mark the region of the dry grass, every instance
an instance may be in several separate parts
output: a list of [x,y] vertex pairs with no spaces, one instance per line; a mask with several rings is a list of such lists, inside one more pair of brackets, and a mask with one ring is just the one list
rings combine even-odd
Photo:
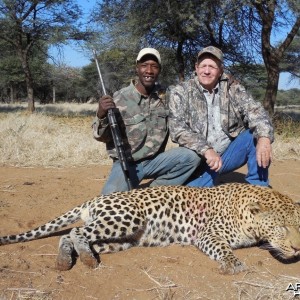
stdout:
[[237,300],[250,300],[254,299],[259,300],[282,300],[295,299],[293,291],[286,291],[290,283],[295,284],[298,279],[292,276],[276,275],[267,270],[262,272],[259,272],[254,269],[250,272],[245,274],[244,278],[242,280],[234,282],[233,283],[237,290]]
[[51,292],[46,292],[30,288],[16,288],[12,289],[8,289],[6,290],[7,294],[10,294],[10,298],[1,298],[0,296],[0,299],[7,300],[5,299],[24,300],[52,300]]
[[277,134],[275,134],[275,141],[273,145],[273,156],[274,160],[285,160],[294,159],[299,160],[300,158],[300,136],[292,138],[285,138]]
[[278,160],[289,159],[300,159],[300,121],[295,121],[287,114],[281,113],[275,115],[273,121],[275,129],[275,142],[273,146],[274,158]]
[[39,113],[30,115],[23,112],[16,112],[14,113],[6,113],[0,115],[0,164],[5,165],[28,167],[38,166],[49,167],[56,167],[77,166],[97,164],[111,164],[110,160],[107,155],[105,149],[105,145],[94,140],[92,136],[91,124],[93,117],[61,117],[49,116]]
[[[90,104],[88,103],[79,104],[77,103],[67,103],[47,104],[43,105],[35,103],[36,113],[45,115],[70,117],[75,117],[94,116],[96,111],[97,103]],[[0,112],[4,113],[27,112],[27,103],[19,103],[17,104],[0,104]]]
[[[28,114],[26,111],[26,104],[20,104],[12,105],[0,104],[0,143],[0,164],[5,165],[28,167],[72,167],[97,164],[102,165],[112,164],[106,153],[105,145],[94,140],[92,136],[91,124],[96,108],[96,104],[64,104],[36,105],[36,114]],[[275,160],[294,159],[300,159],[300,129],[299,122],[295,122],[289,120],[281,120],[276,122],[276,140],[273,146]],[[170,141],[167,148],[176,147]]]

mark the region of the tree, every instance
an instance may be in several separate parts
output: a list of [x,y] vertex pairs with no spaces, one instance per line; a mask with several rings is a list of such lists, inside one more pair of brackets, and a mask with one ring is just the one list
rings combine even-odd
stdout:
[[[80,14],[78,6],[74,4],[72,0],[0,0],[0,38],[10,44],[16,52],[18,58],[21,64],[24,73],[27,90],[28,106],[28,110],[34,112],[34,81],[32,71],[30,65],[30,59],[33,54],[33,47],[39,47],[43,42],[48,44],[61,42],[68,38],[76,35],[77,30],[75,26]],[[45,48],[39,49],[43,52]]]
[[[253,0],[251,1],[257,12],[261,22],[261,40],[262,54],[268,77],[266,91],[264,99],[264,107],[268,110],[271,115],[273,115],[276,101],[276,97],[278,89],[279,76],[280,72],[280,64],[283,59],[285,51],[286,51],[298,32],[300,27],[300,6],[292,1],[262,0]],[[271,40],[272,30],[279,27],[287,26],[292,23],[290,30],[279,45],[273,46]]]
[[[273,115],[278,85],[280,66],[284,54],[291,44],[299,29],[300,19],[299,13],[300,9],[298,0],[245,0],[215,1],[205,0],[201,1],[193,0],[156,0],[152,1],[140,0],[106,0],[99,2],[94,19],[99,21],[103,29],[107,27],[108,46],[117,47],[121,45],[137,50],[146,46],[153,46],[160,50],[165,49],[172,50],[176,62],[175,66],[181,82],[194,68],[195,55],[200,48],[211,45],[221,48],[224,53],[225,63],[229,69],[235,66],[257,64],[264,62],[267,74],[266,92],[264,98],[264,107]],[[275,44],[273,38],[278,30],[289,31],[279,44]]]
[[0,76],[1,96],[2,100],[8,102],[14,102],[18,96],[23,96],[24,89],[26,90],[24,82],[24,76],[21,65],[17,59],[15,54],[11,45],[7,43],[3,40],[0,40],[0,46],[1,50],[0,55]]
[[[106,0],[98,3],[98,8],[94,10],[95,14],[92,18],[101,24],[101,28],[107,28],[108,46],[131,49],[136,53],[141,47],[152,46],[169,55],[164,57],[167,58],[171,57],[177,64],[167,64],[171,69],[175,69],[178,74],[178,80],[181,81],[194,70],[195,55],[202,46],[213,45],[220,47],[224,52],[228,53],[227,60],[232,61],[244,62],[248,61],[248,54],[245,47],[240,46],[241,42],[237,34],[238,30],[238,24],[231,22],[235,9],[240,7],[233,1],[218,1],[178,0],[170,0],[166,1],[158,0],[154,1],[138,0],[123,1],[117,0]],[[145,14],[145,7],[147,11]]]
[[231,67],[230,70],[234,77],[238,79],[250,92],[253,97],[258,101],[263,102],[264,95],[267,83],[267,75],[266,70],[263,64],[242,64],[236,65]]
[[287,72],[291,74],[291,80],[295,79],[296,80],[300,80],[300,32],[298,32],[298,33],[295,37],[287,50],[284,55],[280,68],[282,72]]

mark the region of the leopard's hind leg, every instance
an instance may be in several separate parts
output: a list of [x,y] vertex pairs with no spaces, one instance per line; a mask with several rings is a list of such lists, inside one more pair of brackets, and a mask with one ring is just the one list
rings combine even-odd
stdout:
[[61,237],[59,244],[58,256],[57,257],[56,264],[56,268],[61,271],[65,271],[71,269],[71,268],[73,264],[73,256],[74,246],[69,234]]
[[128,227],[127,232],[120,231],[119,234],[114,234],[107,228],[111,227],[103,220],[97,220],[82,227],[73,228],[70,232],[70,234],[61,238],[59,249],[59,253],[57,265],[59,270],[69,270],[72,266],[72,252],[75,250],[83,263],[90,268],[95,268],[99,265],[100,259],[98,253],[104,253],[115,252],[127,249],[134,246],[138,245],[145,231],[146,222],[139,226]]
[[96,268],[99,264],[100,260],[99,257],[95,257],[95,255],[92,250],[91,247],[92,240],[88,238],[87,237],[86,233],[87,233],[85,228],[81,228],[79,227],[77,228],[73,228],[70,233],[70,237],[73,243],[75,250],[79,256],[81,261],[87,266],[91,268]]
[[90,247],[89,241],[83,233],[83,228],[77,227],[79,228],[73,228],[69,234],[61,237],[59,245],[59,249],[56,264],[56,268],[61,271],[65,271],[71,269],[74,263],[74,251],[76,251],[82,262],[86,265],[91,268],[96,268],[99,263],[99,258],[96,258]]
[[113,238],[108,236],[104,239],[99,237],[93,242],[92,246],[93,250],[97,253],[111,253],[126,250],[132,247],[141,245],[141,240],[144,234],[145,234],[146,222],[145,221],[143,225],[142,226],[134,228],[134,230],[133,231],[129,230],[126,234],[122,232],[121,231],[120,235],[115,234]]

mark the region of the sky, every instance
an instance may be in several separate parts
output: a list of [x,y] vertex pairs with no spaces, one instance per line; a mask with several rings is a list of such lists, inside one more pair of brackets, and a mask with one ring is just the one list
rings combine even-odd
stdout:
[[[60,62],[66,65],[73,67],[81,67],[89,64],[92,57],[92,53],[84,53],[74,46],[64,46],[63,49],[62,57],[60,58]],[[290,83],[290,75],[287,73],[281,73],[279,81],[279,89],[285,89],[283,90],[294,88],[300,88],[300,80],[295,80]],[[96,3],[96,0],[76,0],[78,4],[83,8],[84,13],[83,18],[87,17],[89,13]],[[49,52],[57,59],[58,55],[56,50],[53,49]]]

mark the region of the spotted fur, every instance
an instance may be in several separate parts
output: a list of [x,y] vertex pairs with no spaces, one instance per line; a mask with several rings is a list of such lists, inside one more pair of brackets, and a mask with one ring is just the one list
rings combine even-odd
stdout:
[[107,253],[119,251],[135,246],[166,246],[173,243],[185,245],[195,245],[212,259],[219,261],[221,273],[233,274],[246,270],[245,264],[238,260],[233,253],[232,249],[254,245],[261,241],[268,241],[270,249],[276,251],[278,255],[284,258],[300,257],[300,206],[288,197],[268,188],[259,187],[246,184],[228,184],[210,188],[195,188],[180,186],[163,186],[116,193],[97,197],[75,208],[55,219],[33,230],[17,235],[4,236],[0,238],[0,245],[28,241],[47,236],[81,219],[85,222],[85,226],[73,228],[70,233],[61,237],[56,265],[59,270],[69,270],[73,264],[74,251],[78,254],[82,262],[89,267],[96,268],[99,262],[99,253]]

